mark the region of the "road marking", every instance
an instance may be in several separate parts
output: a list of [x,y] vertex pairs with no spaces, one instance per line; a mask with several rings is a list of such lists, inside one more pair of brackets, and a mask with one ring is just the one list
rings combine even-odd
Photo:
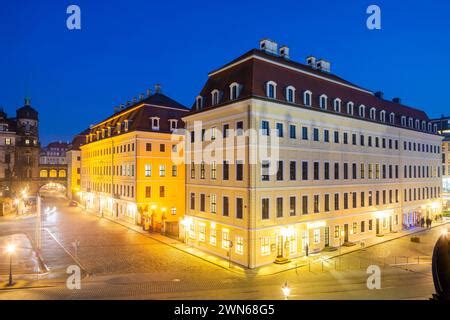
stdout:
[[55,241],[66,253],[70,256],[87,275],[91,275],[90,274],[87,270],[81,263],[78,258],[77,258],[71,254],[69,250],[65,248],[62,244],[56,237],[53,233],[46,228],[43,228]]

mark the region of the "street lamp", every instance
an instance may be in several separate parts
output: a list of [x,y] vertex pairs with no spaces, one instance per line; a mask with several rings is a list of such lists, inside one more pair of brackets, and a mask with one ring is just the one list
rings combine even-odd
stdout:
[[10,262],[9,275],[9,279],[8,286],[12,286],[13,285],[12,270],[12,256],[15,251],[15,245],[11,244],[8,244],[6,248],[6,252],[9,254]]
[[285,300],[288,300],[288,298],[290,294],[291,290],[288,285],[287,280],[282,287],[282,292],[285,298]]

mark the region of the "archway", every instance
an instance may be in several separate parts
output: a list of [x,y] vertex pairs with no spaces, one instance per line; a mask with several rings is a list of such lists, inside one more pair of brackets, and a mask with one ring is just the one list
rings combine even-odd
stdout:
[[66,187],[64,184],[56,182],[51,182],[51,181],[46,183],[40,187],[39,192],[42,196],[58,197],[62,197],[65,196],[66,192]]

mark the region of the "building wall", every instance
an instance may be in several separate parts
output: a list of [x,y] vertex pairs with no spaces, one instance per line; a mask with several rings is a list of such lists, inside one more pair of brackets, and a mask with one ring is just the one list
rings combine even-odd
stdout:
[[[226,258],[228,250],[222,242],[224,228],[232,241],[231,260],[250,267],[254,267],[273,262],[283,247],[283,256],[298,256],[310,252],[322,250],[325,246],[325,233],[329,234],[328,246],[338,246],[344,242],[357,242],[380,234],[397,231],[414,224],[419,217],[432,216],[440,212],[441,204],[440,148],[441,138],[435,135],[331,114],[258,99],[252,99],[186,117],[188,131],[192,130],[194,121],[201,120],[207,136],[211,126],[220,129],[227,123],[232,130],[238,121],[243,121],[245,129],[260,129],[262,120],[268,121],[271,129],[275,129],[277,123],[282,123],[284,136],[280,139],[279,159],[284,161],[283,179],[277,182],[276,175],[271,175],[269,181],[262,181],[260,164],[248,165],[248,158],[257,158],[259,150],[255,145],[249,146],[249,138],[245,138],[245,145],[239,149],[225,145],[225,151],[235,149],[234,161],[240,159],[245,161],[242,181],[235,181],[236,166],[230,165],[230,181],[222,181],[222,166],[217,164],[217,179],[211,180],[210,165],[205,163],[205,179],[200,178],[200,164],[195,165],[195,178],[191,178],[191,163],[187,162],[187,183],[186,188],[187,214],[192,220],[192,230],[189,241],[194,245]],[[432,145],[433,152],[423,152],[404,150],[404,142],[414,150],[414,144]],[[224,217],[222,213],[222,196],[230,197],[230,217]],[[243,199],[243,215],[241,219],[236,218],[235,203],[236,196]],[[269,199],[269,219],[262,219],[262,199]],[[289,161],[296,161],[296,180],[290,180]],[[308,180],[302,180],[302,164],[305,160],[308,164]],[[212,214],[210,200],[213,193],[217,199],[217,212]],[[282,198],[282,216],[277,216],[276,198]],[[289,124],[296,125],[296,138],[289,138]],[[199,209],[200,194],[205,194],[205,212]],[[314,180],[314,162],[319,162],[319,180]],[[216,230],[216,245],[210,245],[211,229]],[[308,197],[308,210],[304,215],[302,201],[304,196]],[[349,209],[344,209],[344,196],[347,192],[349,196]],[[194,210],[190,208],[191,193],[195,195],[196,205]],[[313,139],[313,128],[319,129],[319,142]],[[319,196],[318,212],[314,212],[314,196]],[[335,162],[339,165],[339,178],[335,180],[334,171]],[[308,129],[308,139],[302,139],[302,126]],[[290,197],[295,197],[295,210],[290,211]],[[325,163],[329,163],[329,180],[324,175]],[[352,179],[353,163],[357,166],[357,179]],[[344,163],[348,163],[348,179],[344,179]],[[334,195],[339,194],[339,207],[335,210]],[[324,129],[329,130],[329,142],[324,142]],[[325,211],[325,195],[329,195],[329,210]],[[408,176],[411,165],[412,178],[403,176],[405,165]],[[334,131],[338,132],[340,142],[334,143]],[[348,144],[343,144],[344,132],[348,133]],[[205,242],[198,238],[205,228]],[[356,193],[356,207],[352,202],[352,195]],[[352,134],[356,134],[356,146],[352,142]],[[368,146],[368,136],[372,137],[372,147]],[[379,147],[375,147],[375,137],[379,137]],[[379,194],[379,205],[375,204],[377,190]],[[361,178],[361,165],[364,165],[364,178]],[[364,135],[364,146],[360,145],[361,135]],[[372,196],[372,205],[368,205],[370,192]],[[386,169],[386,178],[383,178],[383,164]],[[392,178],[389,178],[389,165],[392,169]],[[371,165],[372,178],[368,178]],[[243,240],[243,247],[236,245]],[[364,205],[360,200],[364,195]],[[383,191],[386,199],[383,204]],[[388,148],[390,139],[392,148]],[[383,138],[386,145],[383,149]]]
[[[177,224],[180,216],[184,215],[185,203],[184,189],[185,177],[184,165],[180,164],[176,165],[176,176],[172,176],[172,165],[171,152],[173,143],[171,134],[154,132],[134,131],[83,145],[81,149],[81,180],[82,202],[89,208],[112,217],[125,220],[132,223],[143,224],[146,217],[148,224],[152,222],[153,230],[164,231],[164,225],[168,229],[171,222]],[[151,165],[151,176],[146,175],[146,165]],[[165,165],[165,176],[160,175],[160,165]],[[147,151],[147,144],[152,144],[151,151]],[[165,145],[165,151],[160,151],[160,145]],[[152,191],[145,191],[150,187]],[[164,191],[159,189],[164,186]],[[173,226],[169,228],[177,228]]]

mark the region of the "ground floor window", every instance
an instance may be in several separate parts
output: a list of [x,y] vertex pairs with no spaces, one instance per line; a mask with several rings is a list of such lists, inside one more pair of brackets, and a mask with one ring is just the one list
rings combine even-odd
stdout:
[[368,230],[371,231],[372,231],[373,227],[373,220],[371,219],[367,222],[369,222],[368,226]]
[[216,230],[215,228],[211,228],[210,231],[210,244],[214,246],[216,246]]
[[320,229],[314,229],[313,234],[314,243],[316,244],[320,243]]
[[339,225],[338,225],[334,227],[334,238],[339,238],[340,234],[340,229]]
[[195,225],[196,224],[192,223],[191,222],[189,232],[189,236],[191,239],[195,239]]
[[302,235],[302,250],[305,251],[306,251],[306,247],[309,246],[309,233],[308,231],[304,231]]
[[297,233],[294,231],[290,237],[289,240],[289,244],[290,254],[296,254],[297,252]]
[[204,242],[205,241],[206,227],[204,224],[199,224],[199,234],[198,238],[200,242]]
[[237,254],[243,254],[244,250],[244,241],[243,237],[239,236],[236,236],[236,243],[235,250]]
[[262,256],[266,256],[270,254],[270,238],[268,237],[262,237],[261,240],[261,254]]
[[353,234],[356,234],[357,232],[357,222],[353,222],[352,226],[352,230]]
[[222,230],[222,248],[224,249],[228,249],[229,247],[229,243],[230,245],[229,240],[230,242],[229,237],[229,231],[225,229],[226,230]]
[[176,215],[177,211],[176,207],[172,207],[170,210],[172,215]]

